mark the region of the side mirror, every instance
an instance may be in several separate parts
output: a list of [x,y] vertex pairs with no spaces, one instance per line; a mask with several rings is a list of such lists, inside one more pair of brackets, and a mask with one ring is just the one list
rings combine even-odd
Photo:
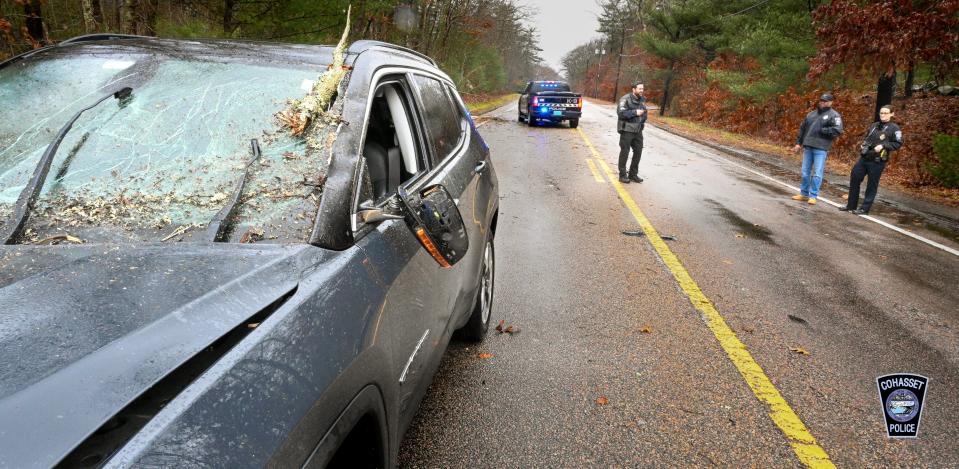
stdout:
[[406,209],[410,228],[423,246],[442,267],[450,268],[465,256],[469,246],[469,241],[462,217],[454,200],[447,190],[442,185],[432,185],[415,194],[409,194],[403,186],[398,189],[398,195]]

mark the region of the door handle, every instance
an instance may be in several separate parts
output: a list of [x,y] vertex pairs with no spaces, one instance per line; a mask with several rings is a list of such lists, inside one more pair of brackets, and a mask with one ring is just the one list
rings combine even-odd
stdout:
[[483,173],[487,168],[487,161],[483,161],[479,162],[474,168],[474,173],[479,174]]

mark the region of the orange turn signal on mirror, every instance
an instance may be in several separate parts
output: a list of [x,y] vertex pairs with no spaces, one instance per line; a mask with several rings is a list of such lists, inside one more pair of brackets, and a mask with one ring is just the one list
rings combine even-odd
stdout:
[[444,268],[450,268],[451,264],[441,254],[436,246],[422,227],[417,227],[415,231],[417,237],[423,246],[439,265]]

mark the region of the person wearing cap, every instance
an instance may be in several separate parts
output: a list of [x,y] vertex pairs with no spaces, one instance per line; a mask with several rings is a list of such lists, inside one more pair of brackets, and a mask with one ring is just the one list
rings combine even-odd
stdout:
[[[854,166],[851,172],[847,205],[838,209],[842,211],[847,211],[858,214],[868,214],[870,210],[878,190],[879,180],[892,152],[902,148],[902,133],[898,125],[890,121],[894,116],[892,106],[887,105],[880,108],[879,115],[881,121],[873,123],[868,129],[860,147],[860,158]],[[857,209],[859,198],[861,183],[868,175],[868,179],[864,199],[861,207]]]
[[[619,145],[621,150],[619,156],[618,166],[619,172],[619,181],[623,183],[635,182],[640,183],[644,180],[638,176],[638,165],[642,156],[643,142],[643,130],[647,117],[647,111],[644,94],[644,83],[637,81],[632,84],[632,91],[620,98],[618,105],[618,115],[617,130],[620,135]],[[627,165],[630,149],[632,149],[633,155],[627,174]]]
[[816,109],[808,113],[801,126],[794,148],[796,152],[803,151],[801,190],[799,195],[792,196],[792,200],[805,201],[812,205],[816,205],[824,171],[827,153],[831,148],[834,139],[838,137],[843,131],[841,116],[832,107],[834,97],[828,93],[824,93],[820,98]]

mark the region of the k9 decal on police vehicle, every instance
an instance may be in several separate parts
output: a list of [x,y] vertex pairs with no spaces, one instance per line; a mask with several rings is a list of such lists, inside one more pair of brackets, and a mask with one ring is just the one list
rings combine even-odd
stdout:
[[916,438],[918,433],[921,414],[928,386],[929,378],[919,375],[899,373],[887,375],[877,378],[877,384],[888,436],[892,438]]

